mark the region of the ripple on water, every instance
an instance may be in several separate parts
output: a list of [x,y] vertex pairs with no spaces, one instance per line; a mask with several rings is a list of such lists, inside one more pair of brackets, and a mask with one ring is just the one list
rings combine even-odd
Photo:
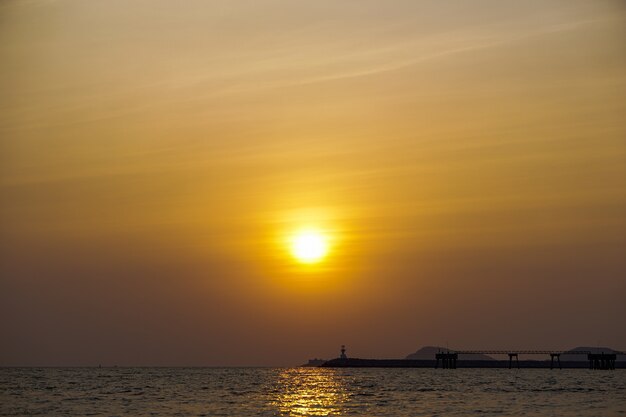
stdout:
[[442,370],[420,369],[224,368],[60,368],[56,369],[18,368],[1,368],[0,373],[0,415],[103,415],[172,416],[176,415],[297,416],[354,415],[398,416],[441,415],[524,415],[601,416],[626,415],[626,371],[592,372],[577,370],[558,372],[547,370],[518,370],[513,374],[505,369]]

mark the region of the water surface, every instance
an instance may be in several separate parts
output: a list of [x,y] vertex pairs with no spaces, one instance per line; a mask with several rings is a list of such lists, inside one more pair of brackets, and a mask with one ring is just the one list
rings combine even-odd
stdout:
[[306,416],[342,415],[381,416],[448,416],[474,414],[488,416],[626,416],[626,371],[515,369],[387,369],[255,368],[1,368],[0,373],[0,415],[84,416],[89,415],[177,416],[184,415],[217,416]]

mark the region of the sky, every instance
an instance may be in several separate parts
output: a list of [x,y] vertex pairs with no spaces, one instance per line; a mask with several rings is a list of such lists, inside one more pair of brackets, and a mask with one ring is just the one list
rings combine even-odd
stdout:
[[[508,1],[363,0],[165,1],[5,0],[0,7],[0,365],[122,365],[293,366],[315,357],[334,358],[344,343],[350,357],[401,358],[427,344],[460,349],[566,349],[582,345],[626,349],[626,255],[626,5],[621,1],[550,0]],[[303,228],[322,235],[328,252],[319,262],[306,264],[293,257],[290,239]]]

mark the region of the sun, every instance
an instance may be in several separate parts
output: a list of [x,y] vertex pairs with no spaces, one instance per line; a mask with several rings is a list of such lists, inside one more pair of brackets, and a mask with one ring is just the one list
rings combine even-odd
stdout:
[[315,230],[301,230],[293,235],[290,245],[292,255],[300,262],[309,264],[319,262],[327,255],[329,247],[328,239],[322,232]]

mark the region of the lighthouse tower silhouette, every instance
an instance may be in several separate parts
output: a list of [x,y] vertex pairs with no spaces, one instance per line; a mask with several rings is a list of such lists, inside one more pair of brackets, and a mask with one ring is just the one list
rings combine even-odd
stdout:
[[345,346],[346,345],[342,345],[341,348],[340,360],[341,359],[347,359],[346,351]]

